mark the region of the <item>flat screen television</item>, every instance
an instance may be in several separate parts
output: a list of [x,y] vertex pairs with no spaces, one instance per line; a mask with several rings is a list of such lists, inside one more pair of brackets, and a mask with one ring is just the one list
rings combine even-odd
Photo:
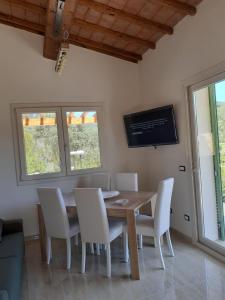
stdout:
[[178,143],[178,138],[176,126],[174,110],[173,105],[166,106],[145,111],[143,111],[123,116],[124,120],[125,128],[127,136],[128,143],[128,147],[145,147],[150,146],[169,145]]

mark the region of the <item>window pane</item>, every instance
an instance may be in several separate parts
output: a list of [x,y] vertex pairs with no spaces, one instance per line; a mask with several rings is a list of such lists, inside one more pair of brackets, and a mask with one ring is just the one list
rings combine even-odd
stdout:
[[57,173],[61,171],[60,162],[60,156],[58,138],[58,133],[56,121],[56,112],[50,112],[46,113],[22,113],[22,121],[24,141],[26,168],[26,175],[37,175],[51,173]]
[[98,128],[97,115],[96,111],[89,111],[81,112],[76,111],[76,112],[66,112],[68,130],[69,142],[69,146],[71,167],[71,171],[76,170],[88,169],[95,168],[99,168],[101,165],[100,158],[99,139]]

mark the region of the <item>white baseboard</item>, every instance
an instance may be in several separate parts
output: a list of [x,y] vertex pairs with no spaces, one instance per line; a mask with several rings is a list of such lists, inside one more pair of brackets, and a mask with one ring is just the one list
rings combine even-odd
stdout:
[[193,242],[192,238],[175,229],[172,228],[170,229],[171,233],[172,233],[178,237],[181,238],[190,243],[194,243]]

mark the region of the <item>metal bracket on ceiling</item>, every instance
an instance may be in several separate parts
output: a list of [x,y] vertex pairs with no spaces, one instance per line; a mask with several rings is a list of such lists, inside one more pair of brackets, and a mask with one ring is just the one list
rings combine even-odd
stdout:
[[60,32],[61,32],[61,28],[63,13],[65,2],[65,0],[58,0],[57,3],[56,13],[55,17],[54,32],[53,32],[55,36],[59,36]]

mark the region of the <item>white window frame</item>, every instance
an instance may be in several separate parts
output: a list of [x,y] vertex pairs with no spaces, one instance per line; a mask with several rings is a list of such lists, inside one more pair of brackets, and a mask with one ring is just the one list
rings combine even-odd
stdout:
[[[17,109],[16,111],[16,115],[18,134],[18,141],[20,161],[20,177],[21,181],[39,179],[53,178],[58,177],[65,176],[66,172],[65,164],[64,163],[63,138],[63,134],[62,127],[59,125],[62,124],[61,112],[59,107],[50,107],[46,108],[31,108]],[[24,134],[22,122],[22,114],[27,113],[50,113],[48,112],[52,112],[56,113],[56,116],[57,124],[58,137],[59,155],[61,172],[52,173],[48,173],[35,175],[27,175],[26,168],[25,146],[24,145]]]
[[[37,183],[63,178],[65,179],[72,176],[81,175],[92,173],[101,172],[105,170],[104,145],[103,141],[104,135],[103,128],[103,107],[102,103],[49,103],[37,104],[11,104],[11,112],[13,127],[14,150],[16,167],[17,181],[18,185],[23,185]],[[38,175],[26,175],[26,162],[24,146],[23,125],[22,127],[21,117],[22,113],[29,113],[52,112],[56,112],[58,133],[61,168],[61,172]],[[100,155],[100,160],[101,166],[98,168],[76,170],[72,171],[71,169],[70,160],[69,145],[68,132],[66,118],[66,111],[96,111],[97,115]]]

